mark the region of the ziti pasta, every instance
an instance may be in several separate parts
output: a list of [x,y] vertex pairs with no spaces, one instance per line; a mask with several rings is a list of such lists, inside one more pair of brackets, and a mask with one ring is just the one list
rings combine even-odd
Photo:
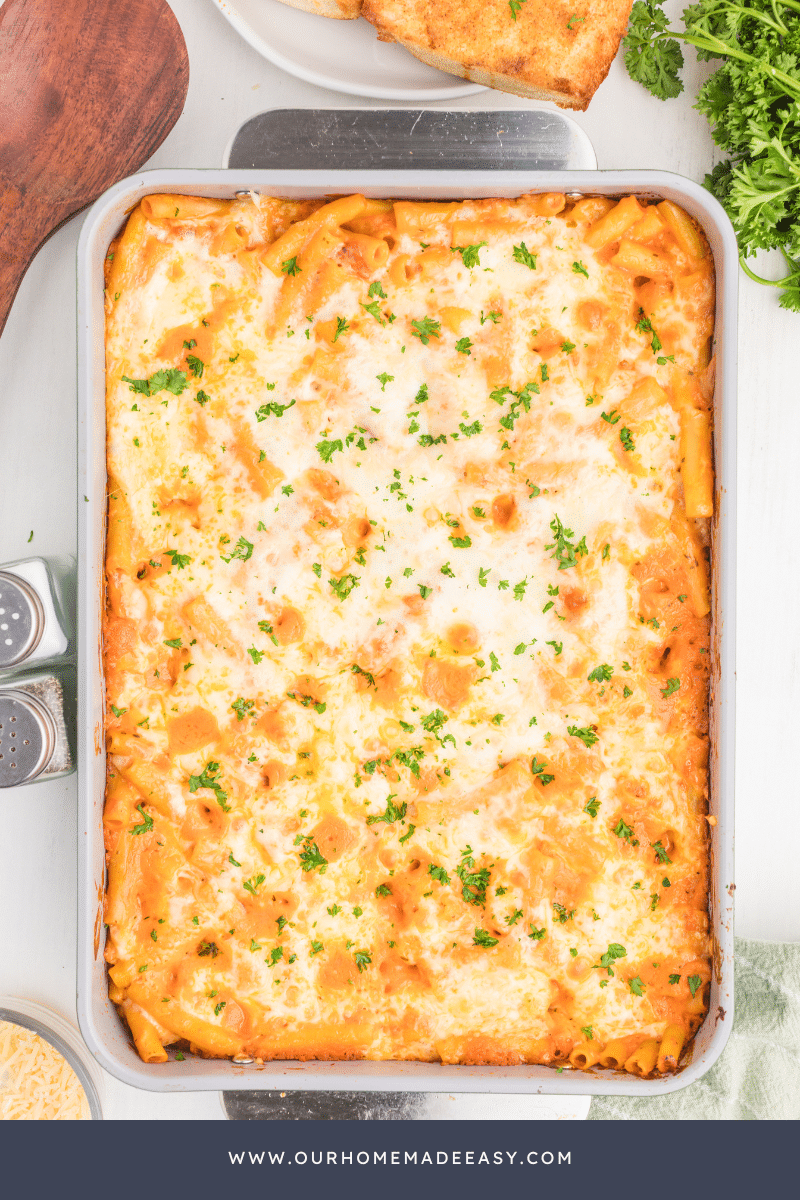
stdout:
[[168,1048],[260,1060],[361,1058],[611,1068],[643,1075],[675,1070],[706,1010],[710,968],[707,905],[709,522],[713,506],[710,402],[715,272],[699,227],[674,203],[551,194],[449,204],[342,197],[331,202],[147,196],[107,257],[108,526],[105,661],[108,702],[107,901],[109,988],[145,1061],[164,1062]]

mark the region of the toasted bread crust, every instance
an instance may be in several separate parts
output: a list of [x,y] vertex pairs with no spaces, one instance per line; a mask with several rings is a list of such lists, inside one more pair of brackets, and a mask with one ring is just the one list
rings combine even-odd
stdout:
[[362,0],[280,0],[287,5],[317,15],[339,20],[354,20],[361,14]]
[[361,12],[377,29],[380,40],[397,41],[422,61],[441,70],[496,89],[539,100],[550,100],[562,107],[583,111],[605,78],[627,24],[632,0],[523,0],[514,20],[508,0],[364,0]]

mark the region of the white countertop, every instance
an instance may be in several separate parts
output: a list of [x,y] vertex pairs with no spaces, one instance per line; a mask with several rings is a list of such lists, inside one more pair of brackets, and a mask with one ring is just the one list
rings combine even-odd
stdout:
[[[800,317],[778,309],[776,292],[740,276],[738,691],[736,929],[740,937],[800,941],[800,793],[791,746],[800,709],[800,625],[793,607],[800,595],[800,560],[790,514],[798,509],[797,449],[800,445],[800,382],[791,347],[800,344]],[[21,287],[0,342],[0,464],[3,502],[0,561],[76,554],[75,250],[81,224],[80,215],[59,230],[36,257]],[[74,1020],[76,933],[76,780],[71,778],[0,792],[0,991],[49,1004]],[[148,167],[219,167],[229,138],[247,117],[271,107],[405,107],[336,94],[297,80],[267,62],[238,37],[209,0],[170,0],[186,38],[192,70],[185,112]],[[702,68],[687,71],[687,93],[663,104],[629,80],[619,57],[587,113],[575,115],[594,143],[600,168],[664,168],[700,181],[717,159],[707,123],[691,106]],[[166,1096],[138,1091],[106,1076],[105,1113],[116,1118],[221,1119],[218,1094]],[[488,91],[453,102],[452,107],[473,109],[533,107],[523,100]],[[769,581],[773,570],[785,580],[775,591]]]

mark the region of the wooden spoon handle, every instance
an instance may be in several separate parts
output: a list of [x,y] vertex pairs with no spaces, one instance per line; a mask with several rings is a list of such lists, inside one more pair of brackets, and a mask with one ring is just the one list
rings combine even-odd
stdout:
[[60,223],[61,218],[55,214],[51,205],[38,198],[26,197],[23,189],[0,176],[0,335],[3,330],[11,307],[23,277],[37,251],[50,232]]

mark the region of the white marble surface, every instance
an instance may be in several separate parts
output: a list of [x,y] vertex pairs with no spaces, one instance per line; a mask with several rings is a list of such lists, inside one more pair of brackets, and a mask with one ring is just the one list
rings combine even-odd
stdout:
[[[800,708],[800,625],[793,607],[800,590],[800,563],[792,515],[798,508],[797,448],[800,444],[800,383],[794,358],[800,341],[800,316],[781,312],[772,291],[741,277],[740,323],[737,836],[737,931],[741,936],[771,940],[800,940],[800,874],[796,863],[800,834],[800,794],[791,745]],[[25,279],[0,342],[0,562],[36,553],[47,557],[76,553],[75,485],[76,472],[75,251],[81,217],[61,228],[39,253]],[[0,991],[41,1001],[74,1018],[76,917],[75,872],[76,853],[75,778],[0,792]],[[209,0],[170,0],[187,40],[192,76],[185,113],[149,165],[218,167],[231,134],[250,115],[270,107],[383,107],[378,103],[325,91],[292,78],[260,57],[233,32]],[[631,82],[618,59],[587,113],[576,116],[593,141],[601,168],[655,168],[672,170],[699,181],[714,162],[715,149],[706,123],[690,105],[703,66],[688,72],[688,95],[662,105]],[[106,1076],[105,1108],[109,1118],[221,1119],[217,1094],[165,1096],[137,1091]],[[488,91],[454,103],[461,108],[525,108],[528,102]],[[774,572],[785,581],[780,586],[769,583]]]

